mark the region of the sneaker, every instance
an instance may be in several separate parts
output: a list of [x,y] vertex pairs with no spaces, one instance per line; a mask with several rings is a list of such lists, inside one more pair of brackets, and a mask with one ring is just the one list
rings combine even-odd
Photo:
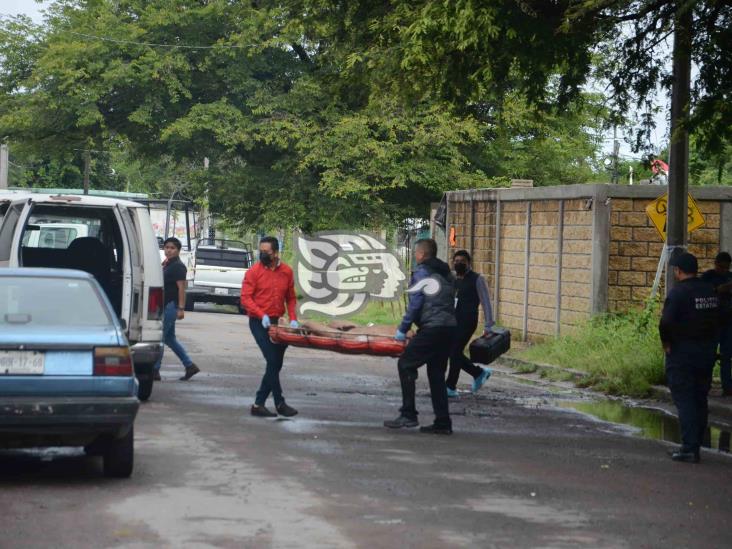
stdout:
[[419,425],[417,419],[411,419],[401,415],[396,418],[397,419],[384,421],[384,426],[388,428],[394,429],[405,428],[413,428]]
[[459,394],[456,389],[452,389],[448,387],[447,388],[447,394],[448,398],[459,398]]
[[700,463],[700,457],[699,452],[690,452],[679,450],[672,452],[670,457],[674,461],[684,462],[689,463]]
[[155,370],[153,374],[153,380],[156,381],[160,381],[162,380],[161,375],[159,370]]
[[292,417],[298,414],[298,411],[285,403],[276,406],[277,413],[282,416],[287,417]]
[[250,412],[252,416],[259,417],[263,417],[270,418],[277,417],[277,414],[270,411],[264,406],[260,406],[255,404],[251,406]]
[[698,449],[696,452],[689,452],[680,448],[675,449],[677,450],[668,450],[668,454],[672,460],[677,461],[682,461],[688,463],[699,463],[701,460]]
[[182,381],[186,381],[190,380],[193,376],[200,372],[200,370],[194,363],[190,366],[185,368],[185,372],[184,376],[179,379]]
[[483,368],[483,372],[476,378],[474,380],[472,386],[472,392],[477,393],[480,389],[490,377],[493,371],[489,368]]
[[420,432],[428,434],[450,435],[453,433],[452,429],[450,425],[439,425],[433,423],[432,425],[420,427]]

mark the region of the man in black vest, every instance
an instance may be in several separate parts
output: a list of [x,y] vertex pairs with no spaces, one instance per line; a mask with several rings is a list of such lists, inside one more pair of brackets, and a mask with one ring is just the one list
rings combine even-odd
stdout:
[[453,257],[453,267],[457,276],[457,295],[455,303],[455,311],[457,323],[457,330],[454,344],[450,356],[450,366],[448,376],[446,381],[448,397],[459,397],[456,388],[461,369],[465,371],[473,377],[472,392],[476,393],[488,379],[492,372],[490,368],[476,366],[464,355],[464,349],[474,334],[478,324],[479,314],[479,305],[483,307],[484,317],[484,334],[488,333],[494,324],[492,310],[487,284],[483,276],[471,269],[471,256],[466,250],[458,250]]
[[426,364],[432,402],[435,417],[433,425],[421,427],[420,432],[452,435],[452,429],[445,383],[445,372],[455,333],[456,322],[454,312],[454,280],[448,264],[437,258],[437,243],[431,239],[421,239],[416,242],[415,257],[418,267],[412,278],[408,292],[410,296],[408,308],[394,338],[404,342],[407,333],[413,323],[419,327],[417,334],[411,339],[397,363],[402,392],[403,404],[396,419],[383,422],[387,428],[410,428],[419,426],[415,401],[415,384],[420,366]]
[[666,356],[665,360],[667,382],[678,411],[682,443],[681,447],[670,456],[676,461],[697,463],[700,459],[700,448],[707,428],[708,406],[707,400],[715,360],[718,325],[719,299],[712,285],[697,277],[698,265],[696,257],[689,253],[683,253],[671,259],[669,265],[673,267],[675,278],[678,282],[669,292],[664,305],[659,327],[660,337]]

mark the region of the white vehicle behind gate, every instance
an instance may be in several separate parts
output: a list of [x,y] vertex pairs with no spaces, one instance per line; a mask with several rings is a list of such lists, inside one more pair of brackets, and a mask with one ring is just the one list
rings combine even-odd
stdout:
[[186,294],[186,310],[193,311],[196,302],[206,302],[238,306],[240,312],[244,312],[243,308],[240,303],[240,294],[243,279],[252,262],[251,253],[243,243],[237,241],[216,239],[216,240],[205,239],[200,241],[193,254],[193,275],[191,279],[189,272],[189,282]]
[[76,269],[92,274],[105,292],[116,314],[123,322],[127,338],[130,343],[135,372],[140,385],[138,395],[141,401],[149,398],[153,383],[153,366],[162,353],[162,326],[163,278],[157,241],[146,206],[125,200],[79,195],[54,195],[14,193],[0,195],[0,212],[4,212],[0,225],[0,267],[36,267]]

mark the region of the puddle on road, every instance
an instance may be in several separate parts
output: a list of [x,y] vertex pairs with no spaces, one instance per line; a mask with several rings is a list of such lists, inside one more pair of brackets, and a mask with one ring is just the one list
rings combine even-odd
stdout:
[[[639,407],[632,407],[618,401],[560,401],[555,404],[562,408],[572,409],[595,417],[604,421],[632,426],[638,429],[642,437],[676,443],[680,443],[680,431],[677,418],[666,413],[661,410]],[[705,447],[729,453],[731,437],[730,431],[714,426],[707,427],[704,443]]]

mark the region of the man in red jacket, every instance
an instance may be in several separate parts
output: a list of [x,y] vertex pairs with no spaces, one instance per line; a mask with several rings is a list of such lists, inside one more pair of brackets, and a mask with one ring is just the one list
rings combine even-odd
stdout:
[[[277,325],[279,318],[284,315],[286,303],[291,328],[299,327],[296,318],[296,300],[293,271],[289,266],[279,260],[279,241],[273,237],[265,237],[260,240],[259,249],[259,260],[247,272],[243,281],[241,293],[241,303],[247,312],[251,332],[263,355],[266,362],[266,369],[250,413],[258,417],[275,417],[279,415],[290,417],[298,414],[297,410],[286,404],[282,392],[279,376],[283,361],[286,345],[272,343],[268,334],[269,325]],[[265,403],[271,392],[277,413],[272,412],[265,407]]]

